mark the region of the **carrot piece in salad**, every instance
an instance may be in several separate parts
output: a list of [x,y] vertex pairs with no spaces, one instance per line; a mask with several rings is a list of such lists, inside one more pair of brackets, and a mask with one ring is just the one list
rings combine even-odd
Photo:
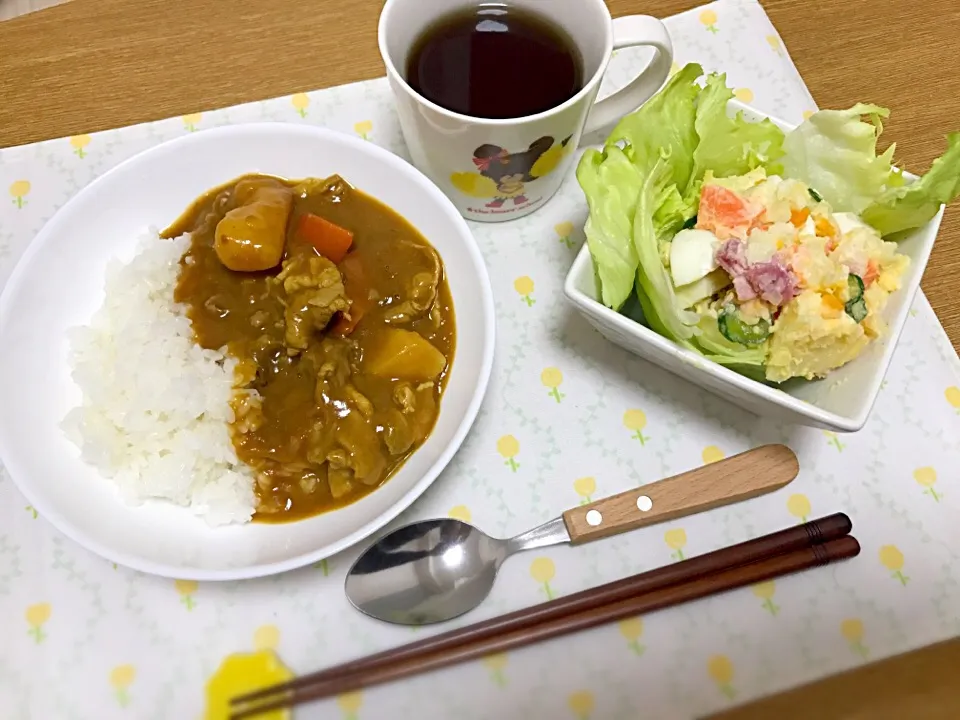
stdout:
[[306,213],[301,216],[298,225],[298,236],[315,248],[318,253],[338,264],[345,258],[353,243],[353,233],[317,215]]
[[831,293],[824,293],[821,297],[821,304],[824,310],[822,314],[823,317],[830,317],[834,318],[839,317],[844,313],[844,303]]
[[791,208],[791,212],[790,221],[795,227],[799,228],[803,226],[810,215],[810,210],[807,208],[803,208],[796,210]]
[[699,209],[697,227],[715,232],[723,228],[730,230],[738,228],[749,228],[763,215],[764,211],[762,207],[748,201],[737,193],[727,188],[717,185],[708,184],[702,188]]
[[815,219],[815,231],[817,236],[835,239],[838,234],[838,230],[832,221],[824,215],[818,215]]

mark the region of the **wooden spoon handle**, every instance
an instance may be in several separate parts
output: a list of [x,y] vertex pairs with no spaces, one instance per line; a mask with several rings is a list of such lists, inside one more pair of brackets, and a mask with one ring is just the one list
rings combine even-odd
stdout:
[[782,488],[794,479],[799,471],[799,463],[793,451],[784,445],[772,444],[758,447],[731,457],[699,468],[566,511],[563,518],[573,544],[601,538],[748,499]]

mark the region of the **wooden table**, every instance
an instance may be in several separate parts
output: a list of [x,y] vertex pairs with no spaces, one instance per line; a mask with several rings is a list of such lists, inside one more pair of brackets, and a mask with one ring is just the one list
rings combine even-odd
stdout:
[[[115,127],[380,76],[384,72],[376,47],[375,28],[382,0],[77,0],[0,24],[0,147]],[[895,110],[883,138],[900,142],[899,162],[910,170],[924,171],[945,146],[944,134],[960,128],[960,73],[956,72],[956,28],[960,26],[960,4],[954,0],[846,0],[842,3],[813,0],[764,0],[764,5],[820,106],[844,107],[865,99]],[[953,669],[960,665],[960,640],[905,655],[726,713],[725,720],[810,717],[811,710],[819,718],[960,718],[960,691],[955,690]],[[960,207],[948,211],[922,285],[956,349],[960,347]],[[642,12],[665,16],[696,6],[689,0],[607,0],[614,15]]]

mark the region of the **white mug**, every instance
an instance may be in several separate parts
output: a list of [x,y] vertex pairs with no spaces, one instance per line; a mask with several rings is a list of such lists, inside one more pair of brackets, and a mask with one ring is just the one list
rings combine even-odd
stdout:
[[[423,32],[440,18],[461,9],[481,5],[477,0],[387,0],[380,16],[378,31],[379,46],[395,100],[402,132],[414,164],[446,194],[466,219],[491,222],[521,218],[542,206],[556,192],[569,169],[582,134],[602,128],[636,109],[656,92],[667,79],[673,58],[672,44],[664,24],[653,17],[638,15],[612,19],[603,0],[510,0],[510,5],[542,15],[563,29],[577,47],[583,63],[584,87],[567,101],[547,111],[514,119],[483,119],[449,111],[419,95],[404,78],[408,55]],[[597,103],[596,98],[613,49],[646,45],[655,49],[655,56],[644,72],[624,88]],[[491,158],[490,147],[499,150]]]

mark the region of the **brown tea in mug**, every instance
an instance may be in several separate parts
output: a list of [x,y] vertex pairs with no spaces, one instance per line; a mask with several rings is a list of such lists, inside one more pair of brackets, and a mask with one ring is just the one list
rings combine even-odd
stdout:
[[540,15],[503,4],[483,4],[454,12],[436,21],[415,42],[408,59],[406,79],[417,93],[446,109],[469,116],[494,119],[518,118],[552,109],[565,102],[582,89],[584,80],[581,57],[571,38],[558,26]]

